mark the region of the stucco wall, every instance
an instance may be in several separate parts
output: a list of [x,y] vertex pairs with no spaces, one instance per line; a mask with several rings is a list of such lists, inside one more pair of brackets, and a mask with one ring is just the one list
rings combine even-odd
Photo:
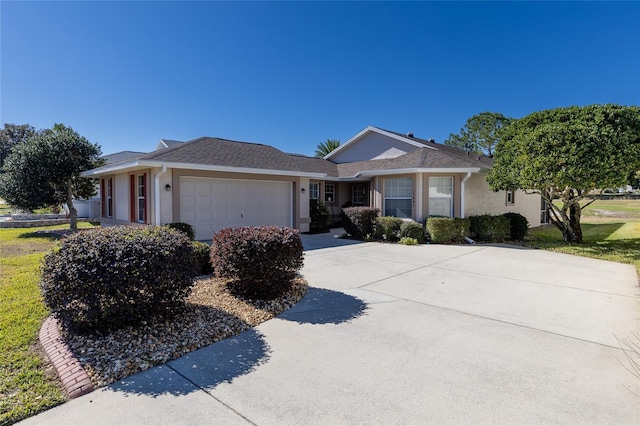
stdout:
[[114,196],[115,194],[114,203],[115,220],[124,221],[128,222],[130,218],[129,201],[129,174],[117,174],[114,179]]
[[370,160],[376,158],[394,158],[418,148],[404,142],[376,133],[369,133],[360,139],[352,143],[330,159],[337,163],[351,162],[355,161]]
[[505,191],[492,192],[489,187],[484,174],[474,174],[466,181],[465,198],[465,216],[485,214],[491,214],[495,215],[510,212],[518,213],[526,217],[532,227],[540,226],[540,207],[541,201],[539,195],[529,195],[521,191],[516,191],[515,196],[514,204],[510,205],[506,205],[506,195]]

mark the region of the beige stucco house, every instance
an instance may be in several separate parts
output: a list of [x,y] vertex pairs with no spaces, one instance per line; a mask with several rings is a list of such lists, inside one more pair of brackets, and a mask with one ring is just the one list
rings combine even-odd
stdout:
[[540,197],[522,192],[491,192],[484,176],[493,163],[491,159],[430,141],[369,126],[323,159],[285,153],[267,145],[205,137],[186,142],[162,140],[155,151],[112,162],[103,167],[87,171],[83,176],[100,178],[101,222],[106,226],[118,224],[163,224],[173,222],[186,222],[194,226],[197,240],[210,240],[214,232],[227,227],[265,224],[296,227],[304,233],[310,229],[309,198],[318,198],[326,204],[336,217],[344,205],[376,206],[385,215],[422,221],[432,215],[460,217],[486,213],[497,214],[511,211],[525,215],[532,226],[539,226],[544,210]]

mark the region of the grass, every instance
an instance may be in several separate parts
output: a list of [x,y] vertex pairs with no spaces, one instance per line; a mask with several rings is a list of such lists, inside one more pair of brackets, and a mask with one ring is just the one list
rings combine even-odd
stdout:
[[[65,396],[54,375],[46,371],[41,356],[35,348],[39,329],[48,312],[41,300],[38,284],[40,263],[46,251],[54,245],[57,237],[37,234],[33,231],[60,228],[60,226],[21,229],[9,228],[0,229],[0,425],[11,424],[65,401]],[[87,223],[79,223],[79,227],[92,227]]]
[[576,255],[612,261],[634,265],[640,277],[640,200],[598,200],[584,210],[581,222],[584,243],[572,245],[563,242],[561,232],[554,226],[545,226],[531,230],[525,242],[525,246]]

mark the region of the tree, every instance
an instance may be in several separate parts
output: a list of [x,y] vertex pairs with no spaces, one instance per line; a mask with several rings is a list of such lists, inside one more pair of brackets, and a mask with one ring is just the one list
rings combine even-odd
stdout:
[[5,123],[4,128],[0,130],[0,167],[1,169],[5,159],[16,145],[24,141],[35,134],[35,128],[28,124],[17,125],[9,123]]
[[[513,123],[505,129],[496,148],[494,163],[486,178],[493,191],[521,189],[529,193],[539,193],[549,206],[550,220],[562,232],[564,241],[578,244],[583,240],[580,222],[582,209],[593,201],[580,205],[586,195],[593,190],[623,186],[632,172],[640,169],[640,107],[608,104],[553,109],[533,113]],[[554,204],[555,198],[559,199],[561,206]]]
[[479,154],[483,154],[492,157],[494,149],[500,138],[500,131],[514,120],[499,113],[487,112],[483,112],[469,118],[459,134],[450,134],[449,138],[443,142],[447,145],[455,147]]
[[30,138],[15,146],[5,161],[0,178],[0,196],[10,204],[29,211],[51,205],[67,204],[70,216],[70,229],[77,230],[77,211],[73,204],[73,198],[89,198],[95,193],[95,179],[88,179],[80,176],[80,172],[101,166],[104,160],[100,159],[101,151],[99,146],[91,143],[72,129],[61,124],[55,124],[53,128],[37,132]]
[[315,153],[315,157],[321,158],[327,155],[331,152],[336,149],[340,146],[340,140],[334,139],[327,139],[326,141],[318,144]]

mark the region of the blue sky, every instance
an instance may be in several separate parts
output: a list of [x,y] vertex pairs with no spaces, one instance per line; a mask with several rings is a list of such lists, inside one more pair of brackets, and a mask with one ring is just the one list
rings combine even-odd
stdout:
[[206,135],[269,144],[284,151],[313,155],[317,143],[332,137],[344,142],[369,125],[441,141],[459,130],[470,116],[488,110],[518,118],[541,109],[598,103],[640,104],[640,2],[205,2],[1,2],[0,123],[27,123],[42,129],[59,122],[70,126],[93,142],[101,145],[104,154],[125,150],[151,151],[160,138],[186,140]]

